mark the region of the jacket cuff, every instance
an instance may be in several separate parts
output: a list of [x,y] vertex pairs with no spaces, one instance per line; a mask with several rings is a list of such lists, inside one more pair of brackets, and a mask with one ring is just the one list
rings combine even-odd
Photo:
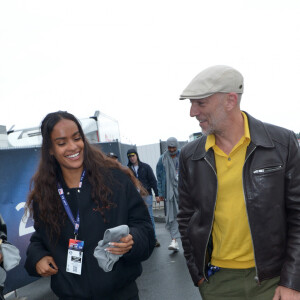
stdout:
[[43,257],[47,256],[51,256],[50,252],[46,251],[44,252],[39,252],[38,254],[34,255],[32,254],[28,256],[26,261],[25,264],[25,268],[30,276],[40,277],[36,270],[36,265]]
[[297,291],[300,292],[300,278],[299,274],[290,273],[284,272],[283,271],[280,277],[280,280],[278,285],[283,286],[287,288],[289,288]]

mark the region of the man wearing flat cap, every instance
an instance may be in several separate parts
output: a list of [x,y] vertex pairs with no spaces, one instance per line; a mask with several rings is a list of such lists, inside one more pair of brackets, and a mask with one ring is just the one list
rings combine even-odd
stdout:
[[170,232],[171,238],[171,242],[167,249],[174,251],[179,251],[178,239],[180,238],[180,234],[178,228],[177,216],[178,210],[178,185],[179,163],[179,159],[180,151],[178,148],[178,143],[177,138],[171,137],[167,139],[167,150],[161,155],[157,164],[156,169],[158,192],[159,197],[157,202],[164,201],[164,205],[166,218],[166,229]]
[[179,176],[179,208],[178,219],[184,252],[189,270],[194,283],[199,289],[203,300],[231,300],[235,299],[268,300],[293,300],[300,299],[300,155],[298,141],[292,131],[259,121],[239,108],[244,87],[243,78],[240,72],[230,67],[218,65],[206,69],[197,75],[182,93],[180,99],[190,99],[191,106],[190,115],[198,120],[204,136],[182,148],[180,159]]

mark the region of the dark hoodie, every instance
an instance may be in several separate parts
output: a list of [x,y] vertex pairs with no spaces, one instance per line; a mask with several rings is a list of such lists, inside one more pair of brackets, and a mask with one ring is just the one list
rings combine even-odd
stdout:
[[8,240],[7,239],[7,228],[5,223],[1,215],[0,216],[0,238],[4,241]]
[[[152,169],[149,165],[145,163],[140,161],[139,156],[137,152],[134,148],[127,150],[128,163],[127,167],[128,166],[133,173],[138,179],[142,184],[149,194],[149,195],[153,195],[151,190],[152,188],[156,197],[158,196],[157,181],[154,174]],[[133,153],[137,155],[139,169],[138,167],[137,175],[136,173],[132,163],[130,161],[128,155],[132,154]]]

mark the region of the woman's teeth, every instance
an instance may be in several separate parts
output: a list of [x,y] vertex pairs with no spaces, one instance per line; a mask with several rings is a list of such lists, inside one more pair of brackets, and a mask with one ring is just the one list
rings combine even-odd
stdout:
[[73,158],[78,156],[80,154],[78,153],[75,154],[67,156],[69,158]]

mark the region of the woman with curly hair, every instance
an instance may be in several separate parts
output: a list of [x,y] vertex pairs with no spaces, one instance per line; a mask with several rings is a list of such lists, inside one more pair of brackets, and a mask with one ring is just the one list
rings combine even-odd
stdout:
[[[51,287],[55,294],[62,300],[81,300],[86,299],[109,300],[138,300],[138,291],[135,280],[142,272],[141,261],[145,260],[151,255],[155,242],[151,221],[146,206],[124,167],[109,158],[97,148],[89,144],[77,119],[70,113],[59,111],[47,115],[42,122],[41,131],[43,139],[41,151],[41,158],[37,171],[32,179],[31,187],[26,206],[33,217],[35,230],[31,238],[27,253],[25,267],[28,273],[33,276],[51,276]],[[113,263],[109,260],[105,267],[100,268],[99,257],[95,258],[94,253],[99,241],[104,240],[105,233],[109,230],[124,226],[130,230],[119,238],[106,244],[101,259],[112,259]]]

